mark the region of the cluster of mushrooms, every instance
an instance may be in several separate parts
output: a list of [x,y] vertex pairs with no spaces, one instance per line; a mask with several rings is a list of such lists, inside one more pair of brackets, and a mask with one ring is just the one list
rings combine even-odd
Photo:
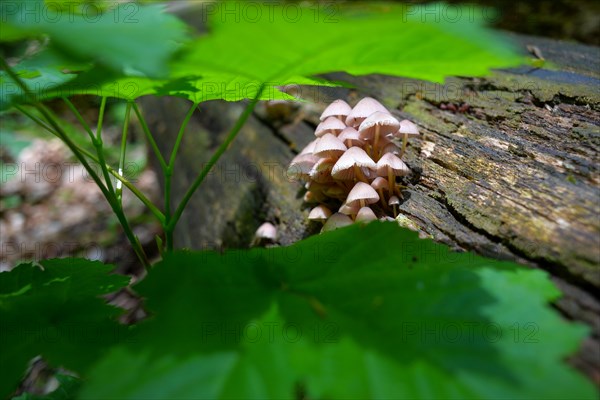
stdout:
[[[397,216],[397,208],[400,202],[402,186],[396,182],[396,177],[409,175],[410,171],[406,164],[401,160],[408,138],[420,135],[417,126],[408,120],[397,121],[383,105],[373,98],[367,97],[360,100],[353,109],[344,100],[336,100],[327,107],[320,117],[321,122],[315,130],[316,139],[309,143],[291,162],[288,169],[288,176],[304,181],[306,190],[304,197],[305,202],[315,204],[309,215],[310,220],[324,222],[323,231],[331,230],[357,222],[368,222],[379,218],[384,219]],[[341,204],[337,212],[331,212]]]

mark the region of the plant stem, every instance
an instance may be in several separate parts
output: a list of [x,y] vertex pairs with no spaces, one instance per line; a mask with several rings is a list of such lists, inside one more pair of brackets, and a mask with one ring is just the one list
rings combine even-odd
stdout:
[[99,114],[98,118],[98,122],[96,134],[96,138],[91,141],[96,149],[99,162],[102,172],[104,176],[106,186],[111,195],[114,195],[114,190],[110,176],[107,168],[107,164],[104,156],[102,136],[101,136],[103,121],[105,110],[107,98],[106,96],[103,96],[101,102]]
[[[0,58],[0,64],[15,83],[22,89],[24,94],[29,98],[33,105],[47,122],[55,131],[60,139],[66,144],[96,183],[116,215],[134,251],[146,269],[150,269],[150,264],[140,243],[129,225],[128,221],[118,203],[115,201],[114,194],[105,187],[100,178],[89,164],[83,155],[73,141],[68,136],[57,121],[57,117],[53,116],[52,112],[36,100],[34,96],[29,89],[7,63],[4,58]],[[106,169],[106,164],[103,168]]]
[[141,125],[144,133],[154,153],[157,158],[162,170],[165,174],[167,169],[167,164],[158,147],[149,129],[145,120],[136,103],[133,101],[132,106]]
[[[118,174],[118,172],[109,166],[107,166],[109,172],[134,194],[152,213],[161,225],[164,225],[165,219],[163,214],[147,197],[128,180],[124,177]],[[22,107],[15,105],[14,107],[26,116],[55,136],[60,139],[60,135],[49,126]],[[97,157],[87,150],[75,145],[78,151],[97,164],[99,164]]]
[[181,125],[172,151],[169,160],[167,168],[164,174],[165,180],[165,193],[164,197],[166,226],[165,227],[166,251],[173,251],[173,229],[168,229],[171,217],[171,186],[173,171],[177,153],[179,148],[186,128],[194,112],[198,105],[198,103],[193,103],[186,115],[184,120]]
[[[124,166],[125,162],[127,139],[128,129],[130,120],[131,108],[131,102],[128,102],[126,108],[124,122],[122,132],[122,136],[120,154],[118,172],[119,176],[123,176]],[[120,204],[122,204],[122,181],[118,181],[116,189],[116,197]]]
[[62,98],[66,105],[67,105],[78,120],[84,129],[88,134],[92,142],[93,143],[95,139],[92,131],[88,124],[85,121],[81,115],[73,104],[68,98],[64,97],[62,97]]
[[246,121],[253,111],[261,96],[264,88],[264,83],[259,89],[256,95],[247,105],[245,109],[242,113],[224,141],[217,149],[208,162],[203,168],[192,184],[188,189],[169,222],[165,230],[168,231],[173,232],[186,206],[195,192],[201,184],[212,168],[218,161],[222,155],[228,148],[236,137]]

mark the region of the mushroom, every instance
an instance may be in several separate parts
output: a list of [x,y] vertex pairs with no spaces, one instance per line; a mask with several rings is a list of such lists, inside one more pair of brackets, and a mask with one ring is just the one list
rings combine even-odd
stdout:
[[355,219],[355,222],[366,223],[370,222],[374,220],[378,220],[375,214],[370,207],[362,207],[358,212]]
[[388,190],[390,194],[393,194],[395,180],[394,176],[401,176],[408,175],[410,171],[404,162],[398,157],[391,153],[385,153],[380,159],[377,163],[377,174],[380,176],[387,176],[388,180]]
[[378,157],[377,147],[378,148],[380,135],[387,135],[396,132],[400,127],[400,122],[386,111],[386,112],[377,111],[364,120],[359,127],[360,138],[364,140],[370,140],[374,138],[373,143],[373,156]]
[[328,133],[332,133],[336,135],[342,131],[346,126],[343,122],[338,119],[334,117],[329,117],[326,119],[317,126],[315,132],[315,136],[320,137]]
[[333,178],[341,180],[351,180],[356,179],[367,183],[367,179],[365,176],[364,169],[376,170],[377,166],[375,162],[371,159],[363,149],[359,147],[351,147],[340,157],[333,167],[331,174]]
[[253,242],[253,245],[257,245],[266,242],[275,242],[277,234],[277,230],[275,226],[269,222],[265,222],[256,230],[255,235]]
[[320,157],[333,157],[337,159],[340,155],[344,153],[347,149],[346,145],[339,139],[334,135],[330,133],[327,133],[320,137],[315,145],[313,150],[313,154]]
[[372,204],[377,202],[380,198],[376,191],[369,184],[362,182],[357,182],[348,195],[346,202],[347,205],[351,206],[356,203],[360,204],[361,209],[367,204]]
[[301,151],[298,155],[308,154],[312,154],[313,151],[316,144],[316,143],[319,139],[317,138],[307,144]]
[[382,146],[381,154],[390,153],[397,155],[399,155],[401,151],[401,149],[393,143],[391,142],[388,143]]
[[357,215],[358,212],[361,206],[357,203],[349,204],[345,203],[339,208],[338,212],[346,215],[353,216]]
[[347,126],[357,127],[368,117],[375,112],[379,111],[384,112],[388,112],[388,110],[380,103],[376,100],[370,97],[366,97],[359,101],[348,115],[345,121]]
[[385,198],[383,193],[383,189],[388,187],[388,182],[384,177],[378,176],[371,183],[371,187],[373,187],[378,193],[382,202],[382,204],[384,204]]
[[308,219],[312,221],[316,221],[320,222],[325,223],[327,219],[331,216],[332,213],[330,209],[323,205],[319,205],[311,210],[309,214]]
[[363,146],[365,143],[361,140],[359,136],[359,132],[355,129],[351,127],[347,127],[338,135],[338,139],[344,142],[346,146],[350,147],[355,146]]
[[401,121],[400,122],[400,126],[398,131],[392,135],[398,138],[402,137],[402,148],[400,154],[401,158],[406,148],[407,142],[408,137],[419,137],[420,135],[417,125],[410,121],[406,119]]
[[323,112],[320,117],[320,121],[323,121],[329,117],[335,117],[343,122],[351,111],[353,109],[343,100],[339,99],[332,102]]
[[397,207],[400,203],[399,199],[398,197],[394,195],[395,196],[391,196],[388,202],[388,205],[393,207],[394,219],[397,215]]
[[335,213],[330,217],[322,228],[322,232],[333,230],[346,226],[350,225],[354,222],[346,215],[339,213]]
[[333,182],[333,177],[332,179],[331,172],[332,168],[336,161],[335,159],[329,158],[321,158],[313,167],[309,173],[309,176],[314,182],[323,184]]
[[296,180],[301,179],[307,179],[310,172],[319,159],[318,157],[312,154],[307,153],[305,154],[300,154],[294,157],[288,167],[287,174],[288,177]]

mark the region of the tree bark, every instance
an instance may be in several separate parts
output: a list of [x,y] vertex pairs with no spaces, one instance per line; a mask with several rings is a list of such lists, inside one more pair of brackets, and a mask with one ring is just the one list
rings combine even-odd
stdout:
[[[423,138],[411,140],[404,159],[414,173],[409,177],[400,209],[403,223],[457,249],[472,251],[489,257],[512,260],[548,271],[565,295],[555,306],[566,316],[590,324],[592,333],[572,362],[600,383],[599,347],[600,327],[600,301],[596,292],[600,285],[600,169],[598,149],[600,145],[600,89],[598,48],[524,36],[514,36],[522,45],[535,45],[557,70],[526,68],[495,72],[488,78],[450,78],[444,85],[377,75],[357,77],[337,73],[327,77],[352,83],[356,89],[332,88],[299,88],[301,96],[310,102],[268,105],[261,103],[234,143],[193,198],[178,227],[174,241],[178,247],[203,248],[236,248],[249,246],[257,227],[266,220],[278,227],[278,244],[287,245],[317,232],[319,227],[307,223],[308,207],[302,200],[302,184],[289,180],[285,172],[292,157],[311,139],[321,111],[333,99],[342,98],[353,104],[365,95],[377,98],[399,119],[408,118],[420,127]],[[192,119],[178,156],[173,185],[175,204],[232,126],[243,105],[214,101],[204,103]],[[178,129],[189,104],[176,99],[146,99],[144,107],[164,154],[169,154]]]

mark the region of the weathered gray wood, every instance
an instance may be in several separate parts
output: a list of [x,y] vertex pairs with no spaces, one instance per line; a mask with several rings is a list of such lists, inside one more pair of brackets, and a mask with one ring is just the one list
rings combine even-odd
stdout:
[[[287,180],[285,170],[294,153],[311,139],[319,114],[328,102],[340,96],[352,103],[367,95],[378,98],[398,117],[411,119],[421,127],[423,137],[410,143],[405,160],[414,173],[406,182],[405,200],[400,207],[404,220],[436,240],[464,250],[471,250],[487,256],[513,260],[549,271],[566,295],[556,306],[569,317],[583,321],[593,327],[593,333],[574,363],[600,382],[598,339],[600,335],[600,304],[594,291],[600,286],[600,84],[598,68],[598,48],[527,37],[517,37],[524,44],[536,44],[545,56],[559,68],[555,71],[523,69],[495,73],[489,78],[452,78],[442,85],[376,75],[357,77],[338,74],[332,77],[350,82],[358,89],[303,89],[302,95],[317,103],[292,104],[282,110],[261,104],[230,149],[190,203],[176,234],[177,245],[195,248],[247,247],[256,229],[265,220],[278,226],[280,244],[290,244],[314,232],[318,228],[306,223],[307,208],[302,202],[301,184]],[[202,165],[221,141],[241,111],[241,104],[211,102],[203,105],[191,123],[178,158],[173,187],[176,198],[180,198]],[[183,101],[172,99],[155,104],[150,99],[144,105],[165,154],[170,151],[178,126],[186,111]]]

